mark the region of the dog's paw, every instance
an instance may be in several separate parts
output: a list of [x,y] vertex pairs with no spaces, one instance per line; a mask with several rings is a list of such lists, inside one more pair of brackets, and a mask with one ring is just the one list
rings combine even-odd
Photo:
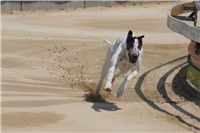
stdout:
[[117,94],[118,97],[121,97],[123,95],[124,91],[124,89],[123,88],[119,88]]
[[110,94],[112,90],[110,89],[112,88],[104,88],[103,90],[108,93]]

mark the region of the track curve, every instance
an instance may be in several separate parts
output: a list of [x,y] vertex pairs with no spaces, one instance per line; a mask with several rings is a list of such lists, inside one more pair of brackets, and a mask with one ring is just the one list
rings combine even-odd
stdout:
[[[199,110],[199,106],[198,106],[192,102],[188,102],[188,101],[181,97],[177,96],[174,91],[174,87],[177,85],[173,85],[173,78],[176,74],[183,66],[187,65],[187,56],[184,56],[168,62],[153,68],[146,72],[141,75],[138,79],[134,88],[139,97],[144,101],[150,106],[156,110],[176,119],[178,121],[188,128],[192,128],[194,130],[200,131],[200,119],[198,116],[200,115],[197,111],[193,110],[195,109]],[[157,76],[156,81],[150,81],[153,83],[149,84],[148,80],[152,77],[155,77],[153,76]],[[188,110],[187,105],[192,105],[193,109],[189,109]]]

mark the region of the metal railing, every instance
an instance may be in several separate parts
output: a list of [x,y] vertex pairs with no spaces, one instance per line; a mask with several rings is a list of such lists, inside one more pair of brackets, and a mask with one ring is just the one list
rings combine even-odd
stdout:
[[191,12],[191,13],[195,11],[196,10],[195,7],[194,2],[190,2],[192,3],[186,3],[177,5],[171,9],[171,10],[168,15],[167,22],[167,26],[173,31],[182,35],[187,38],[191,40],[191,42],[189,46],[188,47],[188,51],[189,55],[188,58],[188,62],[191,66],[199,71],[200,71],[200,56],[196,54],[197,44],[196,42],[200,42],[200,28],[187,23],[185,22],[188,21],[195,21],[197,17],[196,15],[196,18],[192,16],[184,17],[186,16],[179,16],[185,13]]

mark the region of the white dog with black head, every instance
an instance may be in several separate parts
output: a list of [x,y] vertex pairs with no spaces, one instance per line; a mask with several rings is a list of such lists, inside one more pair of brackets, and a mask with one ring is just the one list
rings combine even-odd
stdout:
[[109,41],[105,40],[110,46],[109,47],[106,58],[101,75],[101,76],[96,89],[96,94],[98,94],[101,88],[104,79],[106,78],[106,82],[105,86],[103,90],[109,93],[111,93],[112,89],[112,85],[116,77],[122,74],[125,76],[123,80],[118,89],[117,96],[122,96],[129,81],[135,77],[138,73],[140,70],[142,60],[143,48],[143,44],[142,39],[144,38],[143,34],[142,36],[133,36],[132,31],[129,31],[127,36],[117,38],[117,39],[114,45],[112,45]]

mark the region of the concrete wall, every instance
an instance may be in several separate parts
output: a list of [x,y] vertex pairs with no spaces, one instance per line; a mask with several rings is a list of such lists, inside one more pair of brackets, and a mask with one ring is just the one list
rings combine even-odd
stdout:
[[45,10],[56,9],[61,10],[69,8],[84,8],[96,6],[110,6],[116,4],[123,4],[128,2],[124,2],[106,1],[1,1],[1,12],[4,13],[11,13],[13,11],[25,11],[29,10],[33,11],[38,10]]

